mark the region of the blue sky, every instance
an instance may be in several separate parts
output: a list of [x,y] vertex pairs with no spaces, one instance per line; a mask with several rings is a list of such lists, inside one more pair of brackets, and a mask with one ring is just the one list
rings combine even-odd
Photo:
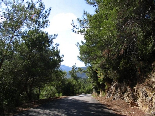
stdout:
[[65,56],[64,57],[63,60],[62,65],[70,66],[70,67],[76,63],[77,68],[78,67],[80,67],[84,66],[84,63],[80,62],[77,57],[79,55],[79,51],[77,47],[76,48],[76,43],[81,41],[82,39],[83,41],[83,36],[78,34],[73,33],[71,29],[73,29],[72,28],[71,24],[73,19],[75,22],[76,23],[77,18],[81,18],[83,14],[84,9],[85,10],[92,14],[94,13],[94,7],[87,4],[86,4],[85,0],[42,0],[42,2],[44,2],[46,8],[52,7],[51,12],[51,13],[49,17],[50,22],[50,26],[46,29],[44,30],[46,31],[50,34],[58,34],[58,36],[54,41],[55,43],[59,43],[60,54]]

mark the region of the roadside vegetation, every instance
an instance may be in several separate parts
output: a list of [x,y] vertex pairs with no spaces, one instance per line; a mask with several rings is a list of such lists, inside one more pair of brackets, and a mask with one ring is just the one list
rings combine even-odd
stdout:
[[80,53],[79,59],[85,63],[88,67],[87,70],[87,74],[93,81],[94,87],[98,93],[102,91],[106,91],[114,82],[124,83],[132,89],[134,87],[139,83],[143,83],[147,79],[149,74],[153,71],[155,58],[155,27],[154,29],[155,23],[155,0],[126,0],[128,1],[120,0],[86,0],[87,4],[91,5],[96,8],[95,14],[91,14],[86,11],[84,11],[82,18],[78,18],[79,23],[79,27],[73,22],[72,24],[73,28],[73,32],[84,35],[84,39],[81,43],[77,43]]
[[49,26],[49,22],[48,18],[50,14],[51,8],[45,10],[45,6],[42,1],[39,0],[34,2],[32,1],[16,0],[18,1],[8,0],[5,1],[1,0],[0,4],[2,12],[2,17],[4,20],[0,24],[0,115],[4,115],[8,112],[14,112],[17,106],[19,106],[27,102],[35,101],[36,100],[57,97],[64,95],[73,95],[84,92],[90,92],[91,86],[88,89],[89,83],[88,79],[82,79],[74,77],[70,79],[65,78],[66,73],[59,69],[62,61],[63,61],[63,56],[60,56],[60,52],[58,48],[58,44],[54,44],[53,41],[59,35],[53,34],[55,35],[50,35],[46,32],[43,31],[43,29]]

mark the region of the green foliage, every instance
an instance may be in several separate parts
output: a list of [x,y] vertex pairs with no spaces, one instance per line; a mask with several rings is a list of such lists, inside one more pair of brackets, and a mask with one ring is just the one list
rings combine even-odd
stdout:
[[79,77],[76,75],[79,75],[79,73],[85,73],[85,70],[81,68],[77,68],[76,65],[73,65],[72,68],[71,72],[70,70],[69,73],[71,76],[72,77],[67,79],[67,77],[64,81],[63,92],[62,91],[63,95],[74,95],[84,93],[91,93],[92,91],[92,84],[90,80],[91,79]]
[[76,80],[72,78],[65,78],[64,82],[62,86],[63,86],[62,91],[62,95],[75,95],[83,93],[92,93],[92,85],[91,81],[87,78],[80,78]]
[[45,85],[45,87],[41,90],[40,97],[42,99],[55,97],[57,93],[57,91],[55,87],[53,86]]
[[73,28],[74,32],[78,32],[79,33],[84,34],[84,38],[85,40],[78,44],[80,52],[80,56],[79,57],[85,64],[89,66],[87,73],[88,77],[92,79],[94,86],[97,90],[103,89],[103,90],[108,88],[107,85],[115,81],[124,82],[128,84],[128,85],[132,87],[139,82],[144,79],[145,76],[152,71],[151,64],[155,61],[154,54],[155,54],[154,47],[155,45],[154,40],[155,36],[154,32],[155,18],[155,5],[153,0],[135,0],[137,1],[132,0],[128,1],[120,0],[90,0],[86,0],[87,3],[96,7],[95,14],[92,15],[85,11],[82,19],[78,19],[80,26],[79,31],[73,22]]
[[92,93],[92,88],[93,88],[91,80],[88,78],[81,78],[80,80],[79,78],[79,83],[78,84],[80,85],[79,89],[79,93]]
[[75,64],[74,66],[73,64],[72,69],[73,70],[69,71],[69,74],[72,76],[70,77],[76,80],[79,78],[77,75],[78,70]]
[[[62,76],[61,72],[62,73],[59,69],[62,58],[58,49],[58,44],[53,45],[53,40],[58,36],[56,35],[52,36],[45,32],[41,31],[43,28],[47,27],[49,23],[48,18],[50,11],[50,9],[45,10],[44,4],[39,0],[37,2],[29,1],[15,1],[2,1],[4,8],[3,7],[4,16],[6,20],[0,23],[0,29],[1,27],[0,34],[0,115],[4,115],[4,112],[9,112],[14,110],[16,106],[20,105],[25,102],[29,100],[30,101],[35,99],[39,99],[39,95],[43,92],[47,92],[49,93],[42,96],[45,97],[54,96],[56,93],[55,88],[48,88],[47,85],[57,79],[61,80]],[[52,91],[50,94],[50,89]],[[36,17],[31,17],[34,16]]]

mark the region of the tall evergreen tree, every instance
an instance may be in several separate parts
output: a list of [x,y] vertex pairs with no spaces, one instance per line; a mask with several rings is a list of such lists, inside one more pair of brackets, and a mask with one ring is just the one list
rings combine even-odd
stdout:
[[133,87],[138,81],[143,79],[145,75],[147,75],[151,70],[151,65],[154,60],[154,15],[155,11],[154,9],[155,5],[153,0],[135,0],[137,1],[132,0],[128,1],[118,0],[117,1],[111,0],[86,0],[87,3],[96,7],[95,14],[91,15],[85,11],[82,19],[78,19],[80,26],[80,30],[75,30],[78,29],[73,23],[74,32],[78,32],[84,35],[85,40],[81,42],[78,46],[80,50],[80,54],[79,58],[86,64],[92,67],[93,70],[97,72],[98,81],[93,81],[97,84],[99,80],[99,82],[107,85],[106,83],[110,83],[114,81],[125,82]]
[[31,1],[23,1],[19,0],[13,1],[7,0],[9,1],[1,1],[1,3],[4,21],[0,23],[0,81],[0,115],[3,115],[4,111],[10,111],[14,110],[16,106],[28,100],[38,99],[38,95],[34,91],[39,90],[40,92],[40,88],[46,86],[44,85],[50,83],[55,80],[57,75],[56,72],[58,72],[60,64],[63,58],[59,55],[58,44],[54,45],[53,41],[58,35],[48,35],[48,33],[40,31],[49,25],[48,17],[50,13],[50,8],[46,10],[44,4],[39,0],[35,2]]

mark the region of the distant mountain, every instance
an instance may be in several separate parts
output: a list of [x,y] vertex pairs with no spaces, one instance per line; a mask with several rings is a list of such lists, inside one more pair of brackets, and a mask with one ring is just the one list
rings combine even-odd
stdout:
[[[60,68],[62,71],[66,71],[67,72],[67,76],[65,77],[70,78],[71,76],[69,75],[69,71],[73,70],[71,69],[73,68],[65,65],[61,65]],[[77,73],[77,76],[82,78],[86,78],[87,77],[85,73]],[[81,68],[84,70],[88,69],[86,68],[88,67],[78,67]]]
[[73,69],[71,68],[73,67],[70,67],[65,65],[61,65],[60,68],[62,70],[68,72]]

